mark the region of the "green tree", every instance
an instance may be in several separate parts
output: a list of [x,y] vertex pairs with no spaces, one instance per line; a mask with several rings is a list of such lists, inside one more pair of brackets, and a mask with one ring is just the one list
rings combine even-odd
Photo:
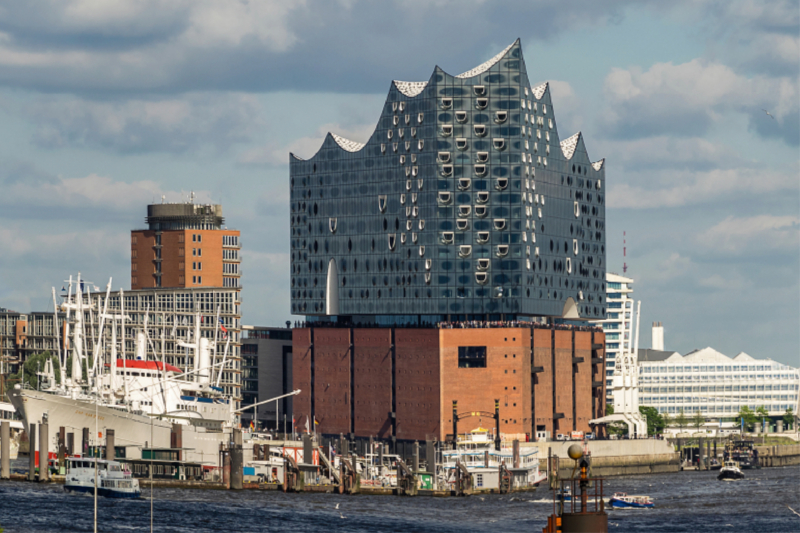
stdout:
[[670,416],[669,413],[666,412],[661,415],[665,429],[675,424],[674,423],[673,417]]
[[746,405],[742,405],[738,414],[736,418],[737,423],[741,426],[744,426],[745,430],[749,430],[758,420],[756,414]]
[[689,421],[684,412],[683,408],[680,408],[677,416],[675,417],[674,422],[680,429],[682,433],[684,428],[688,425]]
[[785,425],[785,430],[789,430],[793,428],[795,416],[795,414],[792,407],[788,407],[783,417],[784,427]]
[[699,409],[697,409],[691,420],[692,425],[694,426],[697,431],[699,431],[700,427],[707,421]]
[[[627,424],[620,422],[613,422],[606,425],[609,435],[615,435],[622,436],[628,434],[628,428]],[[614,414],[614,408],[612,404],[606,404],[606,415],[610,415]]]
[[[23,366],[24,372],[24,379],[27,387],[36,389],[39,383],[39,377],[36,372],[44,371],[45,367],[45,362],[49,359],[53,361],[54,372],[57,383],[60,381],[60,370],[58,362],[58,357],[52,354],[48,351],[28,357]],[[16,384],[20,383],[22,376],[20,372],[9,376],[9,381]]]
[[662,433],[665,426],[664,420],[661,414],[659,414],[656,408],[647,406],[640,406],[639,409],[640,413],[646,418],[648,435],[657,435]]

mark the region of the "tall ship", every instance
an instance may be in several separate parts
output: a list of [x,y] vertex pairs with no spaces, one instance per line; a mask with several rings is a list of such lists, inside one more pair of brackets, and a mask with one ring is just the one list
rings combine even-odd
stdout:
[[[195,312],[193,324],[164,314],[155,318],[162,324],[173,323],[171,338],[166,340],[165,327],[160,327],[161,339],[152,339],[148,327],[150,313],[145,313],[141,322],[125,313],[125,295],[120,290],[117,310],[109,313],[110,281],[104,297],[91,298],[83,290],[84,284],[79,274],[74,286],[70,277],[69,290],[60,306],[66,317],[64,348],[54,358],[47,360],[40,374],[38,391],[19,384],[7,393],[27,432],[30,424],[48,423],[53,435],[62,426],[69,432],[78,432],[87,427],[101,435],[113,428],[118,444],[126,447],[126,457],[135,458],[142,448],[175,448],[175,433],[180,432],[179,447],[184,449],[183,460],[216,465],[219,445],[236,422],[235,405],[220,386],[223,371],[230,362],[228,358],[229,336],[226,343],[221,343],[226,335],[218,319],[211,338],[201,329],[202,315]],[[184,371],[166,361],[165,352],[167,341],[184,350],[188,369]],[[135,329],[132,354],[126,349],[125,328]],[[217,344],[225,344],[221,358],[217,356]],[[57,306],[54,289],[53,302]]]

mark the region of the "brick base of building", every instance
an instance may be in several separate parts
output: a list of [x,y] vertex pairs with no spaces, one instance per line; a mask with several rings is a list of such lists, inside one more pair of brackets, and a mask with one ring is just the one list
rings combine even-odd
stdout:
[[[479,428],[494,429],[495,421],[486,413],[494,413],[495,401],[499,401],[500,431],[506,438],[528,440],[578,431],[591,432],[588,421],[605,415],[605,337],[601,330],[537,325],[533,327],[439,329],[433,328],[408,328],[314,327],[293,329],[293,387],[302,390],[294,399],[294,416],[298,430],[315,425],[317,434],[404,441],[445,440],[453,436],[453,401],[457,402],[459,434]],[[477,354],[479,359],[471,360],[466,354]]]

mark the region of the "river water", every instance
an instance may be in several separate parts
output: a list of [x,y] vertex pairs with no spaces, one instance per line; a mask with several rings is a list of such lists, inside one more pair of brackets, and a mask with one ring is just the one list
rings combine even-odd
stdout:
[[[154,531],[176,533],[223,532],[434,532],[438,533],[493,532],[540,532],[553,508],[550,492],[544,489],[529,493],[448,498],[373,496],[346,496],[330,494],[286,494],[278,492],[154,489]],[[605,488],[607,497],[616,491],[649,495],[655,499],[656,509],[609,510],[609,532],[736,532],[781,533],[800,532],[800,519],[788,507],[800,512],[800,467],[784,467],[746,471],[747,479],[734,482],[716,481],[716,472],[692,472],[607,478]],[[0,482],[0,526],[6,533],[59,532],[89,532],[93,530],[93,500],[91,496],[64,493],[61,485],[18,482]],[[99,532],[148,532],[150,527],[150,489],[145,489],[142,500],[98,500]]]

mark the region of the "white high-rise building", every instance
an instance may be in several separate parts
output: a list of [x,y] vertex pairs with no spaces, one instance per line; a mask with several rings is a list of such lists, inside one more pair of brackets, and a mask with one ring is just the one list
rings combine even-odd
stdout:
[[630,344],[633,340],[633,279],[607,272],[606,277],[606,319],[593,322],[601,325],[606,335],[606,373],[607,399],[612,400],[612,379],[617,361],[621,353],[630,351],[632,348]]

